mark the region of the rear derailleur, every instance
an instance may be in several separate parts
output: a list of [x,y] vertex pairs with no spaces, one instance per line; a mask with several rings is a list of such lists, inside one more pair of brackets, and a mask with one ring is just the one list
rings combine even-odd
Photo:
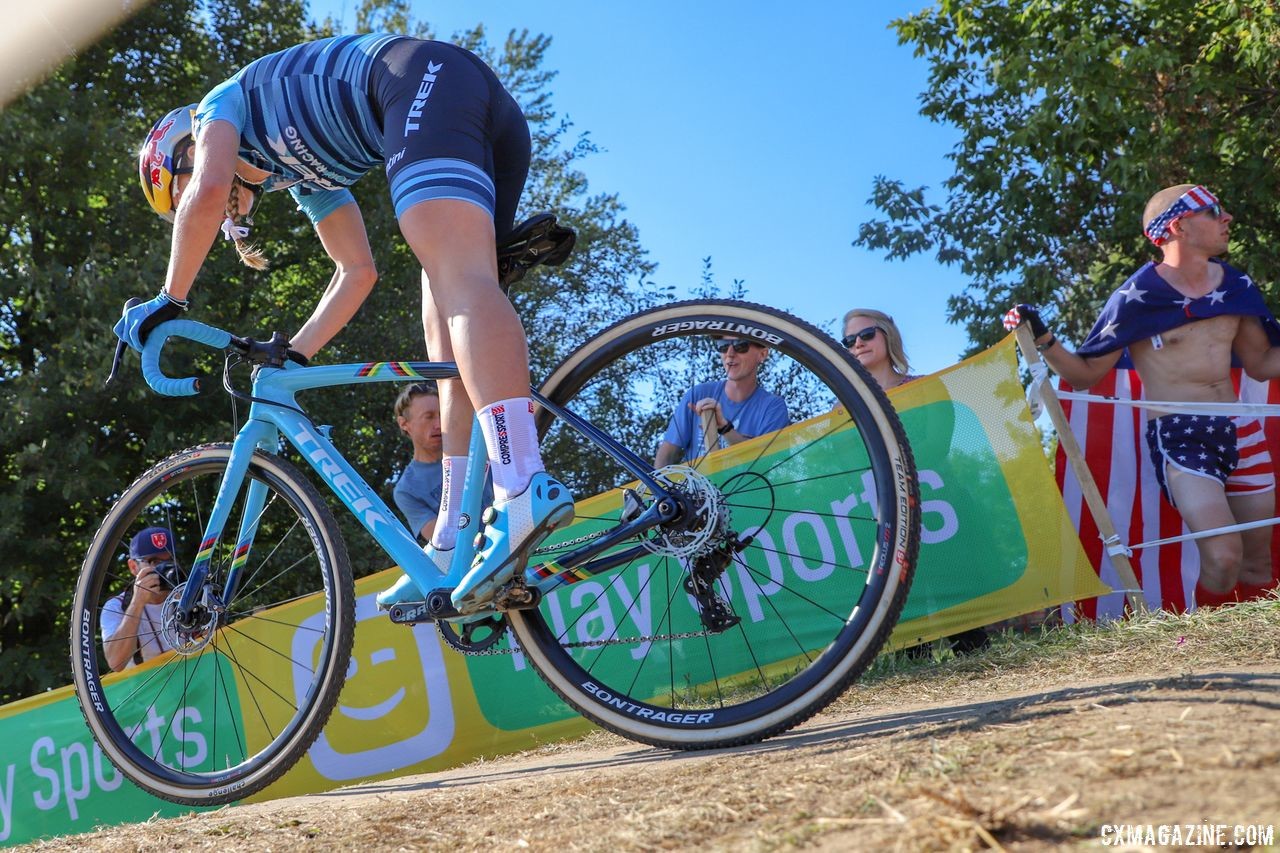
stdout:
[[742,620],[733,610],[731,604],[715,589],[715,583],[722,575],[732,560],[735,550],[731,541],[722,540],[708,552],[692,559],[688,575],[683,583],[685,591],[692,596],[698,604],[699,618],[708,632],[719,633],[736,626]]

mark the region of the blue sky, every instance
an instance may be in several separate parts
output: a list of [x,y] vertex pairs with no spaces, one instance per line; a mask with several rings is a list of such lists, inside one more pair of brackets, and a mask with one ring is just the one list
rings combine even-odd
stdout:
[[[955,362],[967,341],[962,329],[945,322],[946,298],[964,287],[961,275],[926,258],[894,263],[851,245],[859,224],[874,215],[866,202],[877,174],[932,188],[937,201],[957,132],[918,116],[918,96],[926,87],[928,66],[898,42],[888,22],[930,5],[924,1],[774,3],[652,0],[646,3],[571,0],[543,3],[511,0],[413,1],[414,16],[443,38],[482,22],[495,42],[517,27],[552,36],[547,65],[559,73],[552,86],[557,109],[604,149],[581,164],[594,192],[617,192],[658,270],[654,278],[683,292],[699,283],[703,258],[709,256],[721,287],[742,278],[749,299],[785,308],[835,333],[836,320],[850,307],[877,307],[893,315],[902,329],[914,372],[932,372]],[[312,15],[353,25],[358,0],[312,0]]]

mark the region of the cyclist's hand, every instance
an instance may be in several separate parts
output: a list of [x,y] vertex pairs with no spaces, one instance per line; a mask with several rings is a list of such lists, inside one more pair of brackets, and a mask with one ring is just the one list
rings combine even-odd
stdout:
[[121,340],[140,352],[150,330],[160,323],[176,318],[187,309],[190,302],[175,300],[162,290],[156,297],[149,301],[124,308],[121,319],[113,326],[113,331]]
[[1028,304],[1018,304],[1004,315],[1003,324],[1005,329],[1011,331],[1015,329],[1024,321],[1029,323],[1034,338],[1039,338],[1048,333],[1048,329],[1037,308]]

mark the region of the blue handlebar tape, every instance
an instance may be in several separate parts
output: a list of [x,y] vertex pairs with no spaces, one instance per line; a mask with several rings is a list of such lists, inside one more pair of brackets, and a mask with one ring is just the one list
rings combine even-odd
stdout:
[[198,393],[198,380],[192,377],[178,379],[166,376],[161,369],[159,362],[161,352],[170,337],[182,337],[220,349],[225,349],[230,343],[231,337],[230,333],[196,321],[178,319],[164,322],[156,326],[149,334],[142,352],[142,373],[148,385],[159,394],[170,396],[191,396]]

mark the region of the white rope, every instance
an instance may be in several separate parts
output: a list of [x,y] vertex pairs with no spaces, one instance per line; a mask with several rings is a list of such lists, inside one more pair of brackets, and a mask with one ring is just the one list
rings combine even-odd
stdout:
[[[1280,405],[1237,402],[1177,402],[1138,400],[1130,400],[1113,397],[1060,390],[1056,392],[1059,398],[1085,402],[1093,402],[1140,408],[1165,414],[1232,415],[1247,415],[1261,417],[1280,416]],[[1037,393],[1041,393],[1037,387]]]
[[1237,532],[1280,524],[1280,516],[1267,519],[1241,523],[1233,525],[1136,544],[1127,549],[1130,554],[1136,550],[1224,534]]

